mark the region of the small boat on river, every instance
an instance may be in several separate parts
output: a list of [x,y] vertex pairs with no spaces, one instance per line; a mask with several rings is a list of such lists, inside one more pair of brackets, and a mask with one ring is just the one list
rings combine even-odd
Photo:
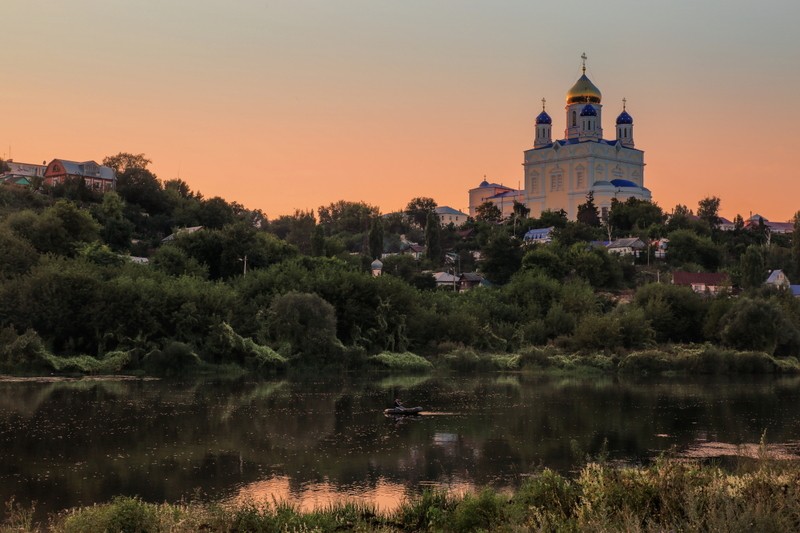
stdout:
[[385,415],[395,415],[402,416],[419,415],[423,411],[423,407],[409,407],[411,408],[403,407],[394,407],[383,410]]

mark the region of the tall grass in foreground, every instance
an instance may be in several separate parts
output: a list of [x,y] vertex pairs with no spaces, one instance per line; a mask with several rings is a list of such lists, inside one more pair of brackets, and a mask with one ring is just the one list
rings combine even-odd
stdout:
[[334,505],[318,511],[303,513],[287,503],[225,505],[215,504],[150,504],[136,498],[118,497],[106,504],[78,508],[53,516],[48,524],[35,525],[31,520],[32,513],[11,503],[7,508],[8,519],[0,531],[113,532],[178,532],[201,531],[225,532],[262,531],[380,531],[389,532],[422,531],[549,531],[580,532],[630,531],[651,532],[674,531],[743,531],[780,532],[800,530],[800,464],[762,458],[749,468],[733,473],[715,466],[665,459],[647,467],[626,468],[594,463],[586,465],[575,478],[569,478],[547,469],[533,475],[511,495],[485,489],[479,493],[456,496],[434,491],[405,502],[395,512],[380,514],[368,505],[349,503]]

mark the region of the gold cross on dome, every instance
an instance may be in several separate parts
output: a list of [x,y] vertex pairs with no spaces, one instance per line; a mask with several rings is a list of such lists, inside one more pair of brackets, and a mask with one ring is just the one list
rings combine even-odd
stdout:
[[543,111],[545,111],[546,98],[542,98],[542,101]]
[[585,75],[586,68],[586,64],[587,56],[584,51],[584,53],[581,55],[582,61],[582,70]]
[[627,110],[626,109],[626,103],[627,101],[625,97],[624,96],[622,100],[623,104],[623,111]]

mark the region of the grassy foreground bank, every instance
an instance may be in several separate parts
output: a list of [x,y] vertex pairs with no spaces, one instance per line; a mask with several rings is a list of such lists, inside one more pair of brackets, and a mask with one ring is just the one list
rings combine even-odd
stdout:
[[673,460],[662,460],[649,467],[627,468],[594,463],[588,464],[572,479],[546,469],[531,477],[513,495],[503,494],[487,489],[477,494],[453,496],[438,492],[428,492],[404,504],[394,513],[382,514],[365,505],[343,504],[310,513],[301,513],[288,504],[247,504],[231,507],[215,504],[149,504],[135,498],[119,497],[106,504],[78,508],[53,516],[47,524],[32,524],[31,511],[11,504],[7,510],[9,517],[0,531],[113,532],[187,532],[202,531],[225,532],[260,531],[376,531],[393,532],[416,531],[594,531],[740,531],[779,532],[800,530],[800,466],[790,462],[762,459],[748,468],[732,473],[717,467]]

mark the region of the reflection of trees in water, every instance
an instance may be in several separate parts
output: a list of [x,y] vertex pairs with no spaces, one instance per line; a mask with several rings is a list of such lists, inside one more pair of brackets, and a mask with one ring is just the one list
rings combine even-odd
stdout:
[[[213,498],[228,497],[241,485],[272,476],[286,476],[293,492],[310,483],[326,482],[340,486],[376,487],[384,478],[414,486],[427,482],[506,483],[543,465],[569,472],[588,455],[600,454],[605,441],[611,458],[633,459],[675,446],[686,447],[699,437],[730,443],[757,442],[765,426],[770,443],[793,439],[798,429],[798,379],[738,379],[709,381],[551,378],[542,376],[493,374],[473,377],[432,376],[404,381],[370,377],[277,381],[99,382],[0,384],[0,498],[31,496],[41,501],[40,509],[100,501],[118,493],[137,494],[154,501],[177,500],[199,488]],[[396,395],[435,412],[453,414],[397,421],[383,417],[382,410]]]

